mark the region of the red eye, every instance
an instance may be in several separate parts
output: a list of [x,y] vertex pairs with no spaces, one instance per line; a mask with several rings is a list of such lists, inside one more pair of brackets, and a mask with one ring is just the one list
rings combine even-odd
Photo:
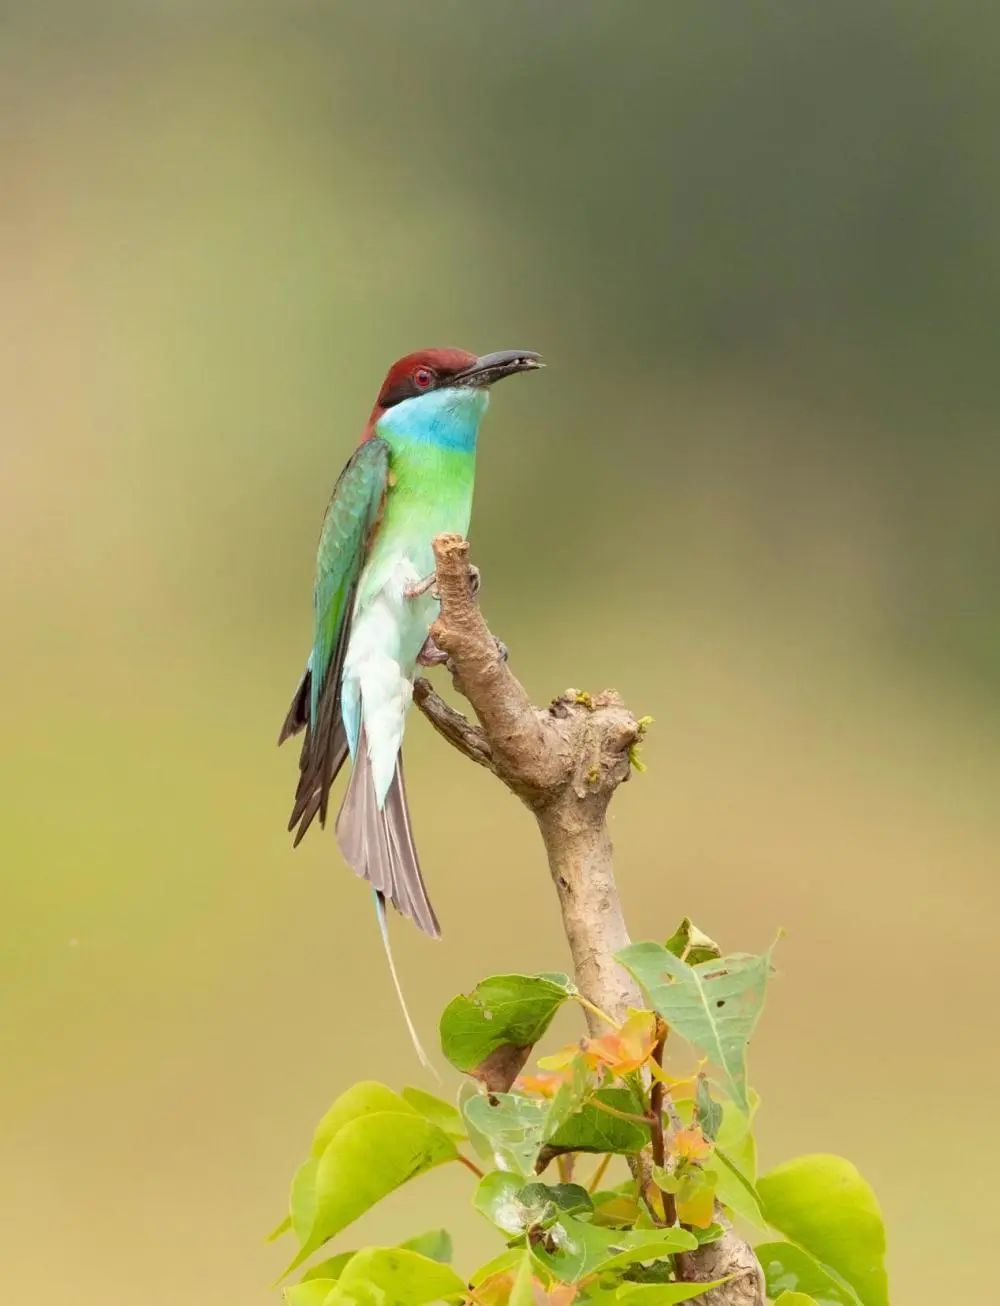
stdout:
[[418,368],[413,375],[413,380],[418,389],[426,390],[431,386],[433,379],[433,374],[429,368]]

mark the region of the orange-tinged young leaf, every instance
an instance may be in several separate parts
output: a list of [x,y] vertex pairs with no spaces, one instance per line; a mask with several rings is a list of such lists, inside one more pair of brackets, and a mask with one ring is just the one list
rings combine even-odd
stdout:
[[711,1155],[713,1149],[712,1145],[704,1136],[699,1126],[693,1125],[678,1131],[670,1137],[668,1148],[670,1154],[679,1160],[701,1161]]
[[538,1059],[537,1065],[545,1071],[560,1071],[566,1069],[583,1050],[585,1054],[589,1046],[588,1041],[585,1039],[565,1046],[554,1053]]
[[549,1071],[543,1070],[536,1074],[528,1073],[522,1073],[515,1082],[514,1089],[518,1091],[537,1094],[548,1099],[553,1098],[560,1087],[571,1080],[572,1072],[568,1069],[556,1071]]
[[636,1199],[627,1195],[618,1194],[600,1203],[596,1206],[592,1224],[608,1227],[631,1226],[638,1217],[640,1209]]
[[593,1039],[584,1039],[538,1061],[538,1066],[546,1070],[561,1070],[582,1055],[587,1067],[594,1070],[606,1068],[621,1076],[631,1073],[649,1061],[657,1039],[657,1018],[654,1012],[632,1010],[620,1029]]
[[571,1306],[579,1290],[579,1284],[556,1284],[548,1294],[547,1299],[550,1306]]
[[481,1306],[505,1306],[509,1299],[514,1282],[514,1274],[510,1272],[502,1272],[490,1276],[474,1289],[474,1300]]
[[707,1228],[713,1223],[715,1198],[716,1176],[693,1165],[685,1170],[675,1200],[678,1219],[683,1223],[699,1228]]
[[655,1012],[641,1010],[630,1010],[619,1034],[621,1060],[613,1067],[620,1073],[627,1073],[638,1068],[648,1060],[657,1042],[657,1031],[658,1021]]
[[644,1197],[647,1204],[655,1213],[657,1220],[661,1222],[665,1220],[666,1214],[663,1194],[655,1182],[650,1181],[646,1186],[644,1192]]

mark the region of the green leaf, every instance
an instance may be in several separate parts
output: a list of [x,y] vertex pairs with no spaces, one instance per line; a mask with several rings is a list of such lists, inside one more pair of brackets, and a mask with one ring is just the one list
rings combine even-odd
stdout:
[[692,1230],[697,1239],[699,1246],[705,1245],[719,1240],[726,1232],[725,1228],[721,1224],[713,1223],[706,1228],[702,1229],[696,1228]]
[[693,1299],[728,1282],[728,1277],[702,1283],[628,1284],[624,1284],[617,1290],[617,1301],[625,1306],[668,1306]]
[[401,1095],[404,1101],[426,1119],[435,1124],[446,1134],[456,1142],[466,1141],[467,1133],[460,1111],[453,1105],[436,1096],[416,1087],[405,1087]]
[[[550,1145],[561,1150],[625,1154],[637,1153],[651,1140],[649,1130],[640,1124],[612,1115],[589,1103],[564,1122],[547,1140]],[[607,1088],[595,1091],[593,1098],[622,1111],[635,1112],[636,1106],[630,1090],[623,1088]]]
[[723,1103],[723,1117],[716,1141],[717,1145],[727,1151],[749,1178],[756,1180],[756,1151],[751,1130],[752,1122],[760,1103],[760,1096],[752,1087],[749,1091],[749,1112],[745,1112],[731,1102]]
[[290,1221],[296,1237],[300,1243],[304,1242],[314,1222],[316,1205],[315,1185],[318,1162],[315,1158],[310,1158],[299,1167],[293,1178],[290,1197]]
[[535,1306],[533,1287],[533,1261],[529,1251],[525,1248],[520,1254],[520,1259],[508,1302],[508,1306]]
[[853,1164],[839,1156],[823,1154],[800,1157],[760,1177],[757,1187],[768,1223],[853,1287],[864,1306],[888,1306],[889,1296],[884,1260],[886,1241],[881,1213],[874,1193]]
[[474,1272],[470,1279],[471,1286],[475,1288],[495,1275],[504,1273],[520,1265],[524,1250],[520,1245],[508,1249],[482,1266]]
[[687,1229],[673,1228],[619,1234],[615,1244],[626,1243],[623,1249],[614,1253],[597,1265],[596,1272],[602,1274],[623,1269],[644,1262],[657,1260],[680,1251],[690,1251],[697,1245],[696,1235]]
[[401,1112],[415,1114],[415,1108],[402,1097],[381,1083],[374,1081],[365,1081],[353,1085],[337,1098],[321,1119],[315,1131],[310,1154],[318,1160],[338,1130],[351,1121],[365,1115],[380,1112]]
[[522,1179],[515,1175],[494,1170],[480,1181],[473,1199],[473,1206],[502,1231],[510,1235],[519,1235],[526,1230],[521,1203],[517,1197],[523,1185]]
[[617,954],[617,960],[626,967],[646,990],[657,1010],[681,1036],[703,1050],[722,1072],[724,1087],[743,1110],[750,1110],[746,1074],[746,1046],[759,1017],[770,967],[770,950],[761,957],[739,954],[690,965],[656,943],[642,943],[628,946]]
[[386,1086],[374,1081],[366,1081],[354,1085],[337,1098],[319,1122],[314,1134],[310,1158],[299,1167],[293,1179],[290,1198],[290,1216],[272,1232],[269,1239],[274,1239],[289,1228],[293,1228],[300,1243],[307,1238],[315,1217],[315,1178],[319,1159],[335,1135],[344,1125],[373,1113],[388,1111],[416,1114],[416,1108]]
[[586,1061],[582,1054],[573,1058],[569,1066],[570,1078],[559,1086],[550,1103],[543,1127],[542,1136],[545,1140],[551,1139],[573,1114],[579,1111],[585,1098],[590,1092],[593,1086],[593,1079]]
[[302,1276],[302,1283],[317,1279],[327,1279],[332,1281],[339,1278],[345,1266],[356,1253],[354,1249],[339,1254],[316,1264],[308,1269]]
[[336,1285],[336,1279],[316,1278],[284,1289],[283,1296],[286,1306],[323,1306],[332,1290]]
[[720,958],[722,954],[717,944],[695,926],[688,917],[684,917],[673,934],[666,942],[665,946],[674,956],[682,959],[692,966],[704,961]]
[[265,1236],[265,1241],[269,1243],[275,1241],[282,1236],[292,1228],[291,1216],[287,1215]]
[[594,1206],[593,1223],[611,1227],[633,1227],[640,1210],[640,1206],[636,1195],[637,1185],[631,1180],[614,1188],[600,1190],[592,1195]]
[[718,1148],[702,1164],[704,1169],[716,1177],[716,1198],[736,1215],[760,1229],[765,1228],[767,1223],[762,1212],[759,1196],[752,1182],[727,1153]]
[[695,1100],[696,1114],[696,1120],[705,1138],[715,1142],[722,1122],[723,1112],[722,1104],[718,1102],[712,1097],[707,1080],[704,1075],[698,1075]]
[[860,1299],[851,1287],[804,1250],[790,1243],[780,1241],[756,1245],[754,1249],[764,1272],[769,1297],[773,1299],[784,1291],[799,1292],[813,1298],[818,1306],[861,1306]]
[[426,1232],[413,1238],[404,1241],[398,1245],[404,1249],[415,1251],[428,1258],[443,1263],[450,1263],[453,1255],[453,1246],[451,1236],[445,1228],[438,1228]]
[[775,1301],[775,1306],[818,1306],[814,1298],[804,1293],[793,1291],[783,1291]]
[[464,1296],[465,1284],[452,1268],[405,1248],[384,1248],[372,1247],[357,1252],[344,1269],[327,1299],[326,1306],[422,1306],[452,1296]]
[[562,1184],[550,1185],[538,1182],[525,1185],[521,1179],[509,1173],[495,1171],[485,1176],[478,1186],[473,1202],[475,1207],[502,1231],[510,1235],[520,1235],[532,1228],[543,1228],[551,1226],[561,1214],[592,1213],[593,1203],[585,1188],[575,1184]]
[[[593,1200],[579,1185],[533,1183],[522,1186],[514,1175],[494,1171],[480,1182],[473,1204],[504,1233],[515,1238],[530,1233],[531,1251],[537,1262],[561,1282],[574,1282],[587,1276],[697,1247],[695,1235],[681,1228],[657,1228],[644,1231],[612,1230],[577,1218],[577,1214],[590,1214]],[[507,1268],[510,1263],[493,1263],[487,1268],[492,1274]]]
[[468,1080],[463,1080],[460,1085],[458,1095],[459,1106],[467,1132],[469,1143],[478,1159],[482,1162],[485,1169],[491,1169],[496,1163],[494,1146],[489,1138],[474,1126],[468,1117],[466,1109],[469,1102],[481,1096],[480,1088]]
[[471,994],[458,996],[449,1003],[441,1017],[440,1032],[442,1050],[452,1065],[481,1079],[491,1091],[507,1091],[523,1065],[532,1047],[545,1032],[557,1010],[575,991],[567,975],[499,975],[481,981]]
[[651,1260],[676,1251],[691,1250],[698,1245],[692,1233],[680,1228],[640,1231],[616,1231],[591,1224],[567,1215],[560,1215],[556,1222],[532,1246],[532,1255],[547,1271],[562,1282],[576,1282],[606,1268],[612,1268],[624,1258],[624,1263],[633,1263],[640,1260]]
[[489,1097],[481,1094],[467,1100],[464,1105],[465,1114],[471,1128],[486,1136],[495,1155],[501,1158],[508,1168],[523,1176],[532,1176],[541,1143],[543,1126],[548,1107],[545,1102],[518,1094],[499,1093]]
[[527,1210],[538,1209],[550,1205],[559,1211],[574,1215],[589,1215],[593,1210],[593,1202],[587,1190],[580,1185],[572,1183],[549,1184],[538,1182],[523,1186],[519,1193],[519,1200]]
[[407,1108],[407,1112],[384,1112],[362,1115],[338,1128],[315,1166],[314,1215],[301,1247],[286,1273],[297,1267],[322,1244],[403,1183],[426,1170],[457,1156],[453,1142],[438,1128]]

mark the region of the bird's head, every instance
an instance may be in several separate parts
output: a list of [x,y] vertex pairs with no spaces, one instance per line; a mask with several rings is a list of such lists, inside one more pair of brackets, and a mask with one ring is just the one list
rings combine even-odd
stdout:
[[407,425],[454,409],[456,415],[473,410],[479,415],[485,410],[489,388],[504,377],[540,368],[543,364],[538,353],[524,350],[505,350],[479,356],[460,349],[437,348],[420,350],[405,356],[393,364],[386,376],[362,438],[367,439],[373,435],[379,422],[390,413]]

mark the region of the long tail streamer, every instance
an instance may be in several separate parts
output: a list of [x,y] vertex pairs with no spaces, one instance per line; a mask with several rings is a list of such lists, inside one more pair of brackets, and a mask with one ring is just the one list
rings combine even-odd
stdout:
[[388,926],[383,895],[375,889],[373,893],[377,918],[390,973],[399,1003],[413,1046],[422,1065],[430,1071],[440,1083],[440,1076],[423,1048],[407,1006],[394,961],[389,939]]

